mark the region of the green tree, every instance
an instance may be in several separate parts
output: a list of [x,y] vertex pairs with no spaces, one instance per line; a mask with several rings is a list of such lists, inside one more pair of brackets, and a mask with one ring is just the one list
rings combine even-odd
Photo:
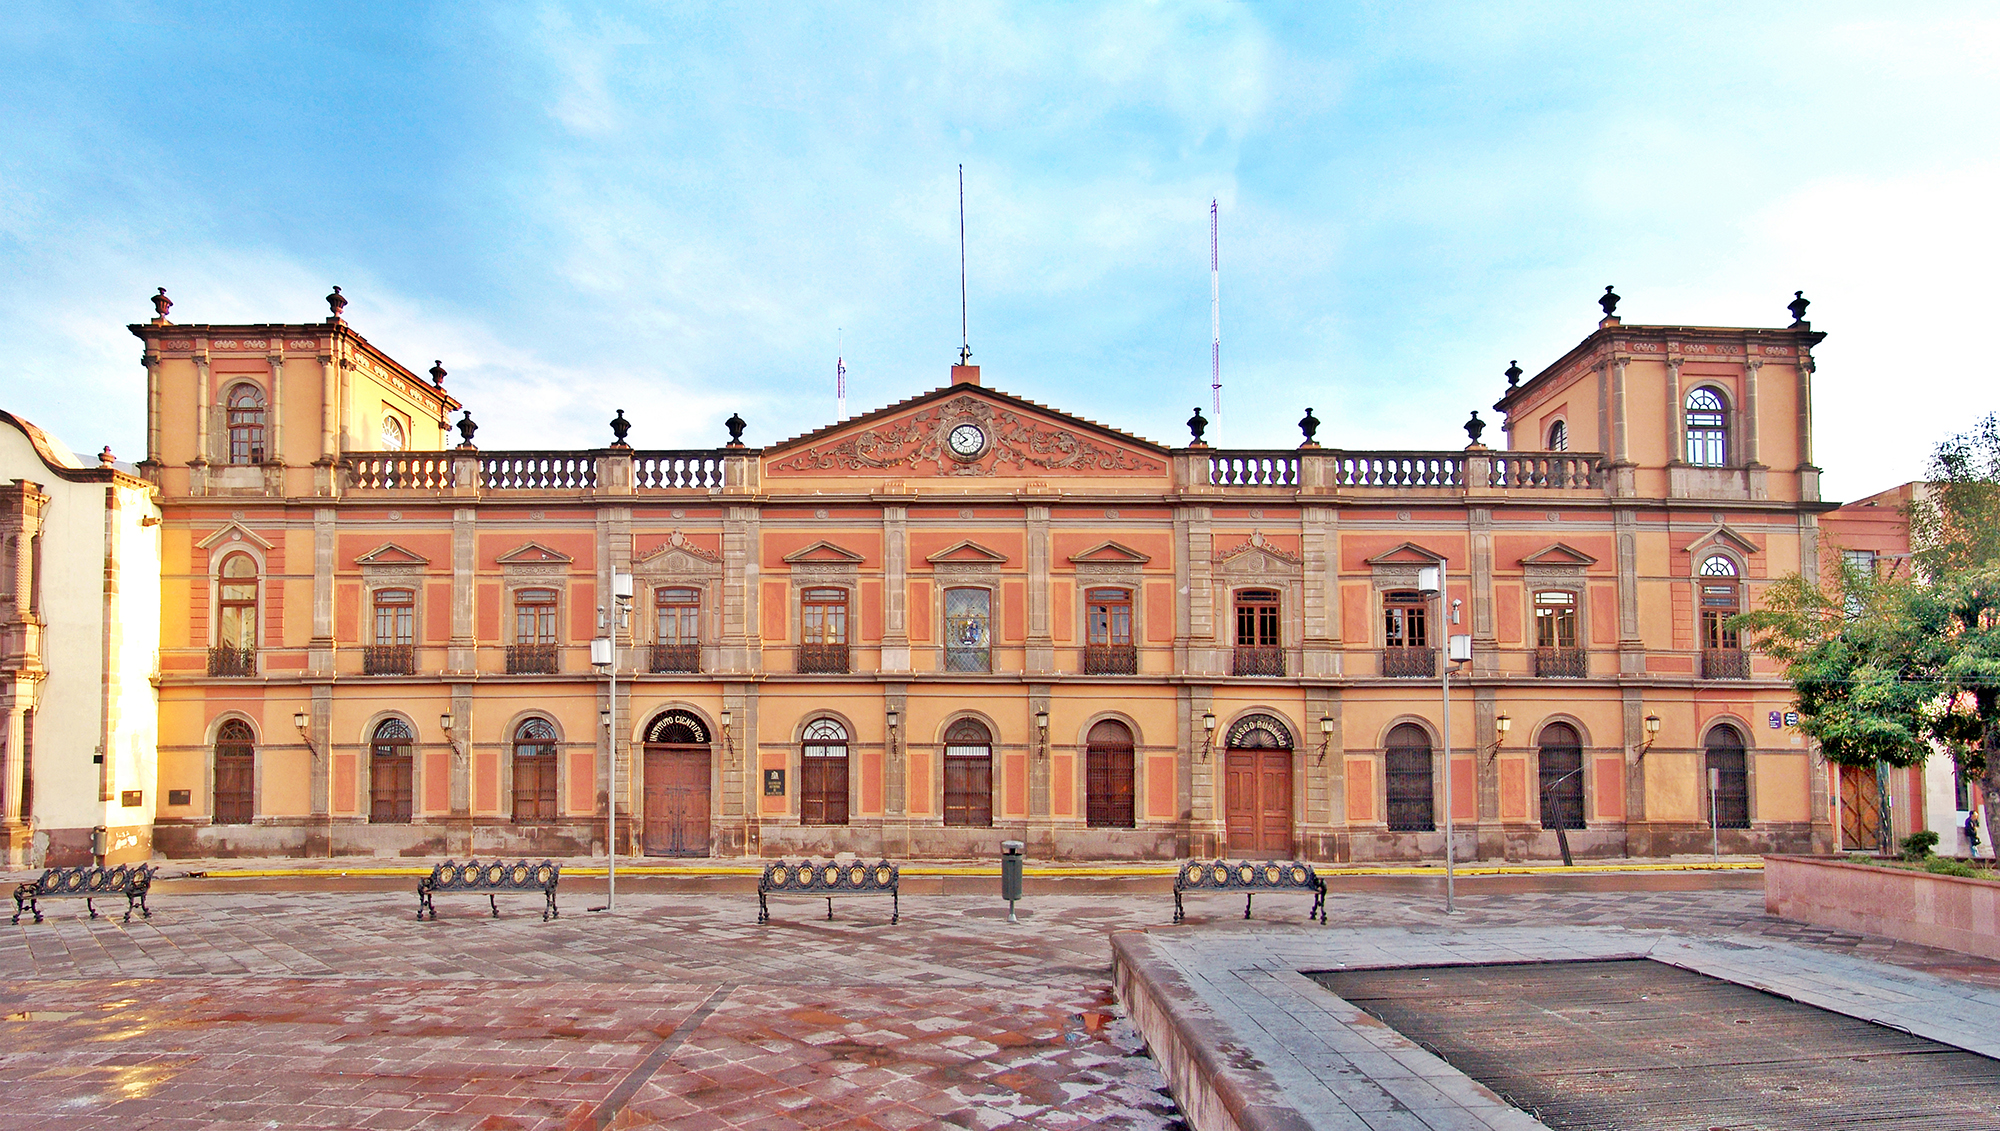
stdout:
[[1762,651],[1782,660],[1796,692],[1801,731],[1814,738],[1828,761],[1848,766],[1919,766],[1940,746],[1983,795],[1989,843],[2000,843],[2000,421],[1990,415],[1973,429],[1941,443],[1933,454],[1925,487],[1910,512],[1915,569],[1883,577],[1843,564],[1831,582],[1791,574],[1769,589],[1760,608],[1734,619]]

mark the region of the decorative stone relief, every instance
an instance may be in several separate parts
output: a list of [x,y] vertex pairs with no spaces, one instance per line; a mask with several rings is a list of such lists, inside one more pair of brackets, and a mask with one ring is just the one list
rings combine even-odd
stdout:
[[[1039,470],[1165,472],[1165,463],[1121,447],[1100,443],[1072,430],[1000,406],[967,393],[898,420],[822,444],[772,465],[772,472],[913,468],[931,464],[940,475],[991,476],[1005,469],[1024,474]],[[985,451],[973,459],[954,458],[946,444],[951,429],[967,423],[979,424],[990,439]]]

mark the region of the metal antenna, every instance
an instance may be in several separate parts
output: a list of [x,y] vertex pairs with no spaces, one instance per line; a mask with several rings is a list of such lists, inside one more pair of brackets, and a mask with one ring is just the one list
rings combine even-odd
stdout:
[[837,351],[836,376],[837,420],[843,420],[847,418],[846,405],[846,372],[844,364],[844,329],[839,329],[839,345]]
[[1218,205],[1216,198],[1211,199],[1211,268],[1212,302],[1212,389],[1214,414],[1219,417],[1221,413],[1219,287]]
[[958,166],[959,188],[959,230],[961,249],[961,316],[962,344],[960,360],[961,366],[967,364],[971,355],[967,325],[965,216],[963,167],[962,163]]

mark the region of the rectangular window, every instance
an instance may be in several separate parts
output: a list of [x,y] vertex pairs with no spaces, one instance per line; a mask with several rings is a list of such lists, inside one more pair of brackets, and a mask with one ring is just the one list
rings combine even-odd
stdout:
[[406,589],[381,589],[374,592],[375,630],[375,643],[379,645],[392,645],[409,646],[414,644],[414,591]]
[[1232,672],[1236,675],[1284,675],[1284,661],[1280,631],[1280,597],[1276,590],[1240,590],[1235,596],[1236,643]]
[[1739,631],[1726,623],[1740,611],[1736,583],[1719,583],[1705,582],[1700,587],[1703,647],[1708,650],[1736,650],[1740,648]]
[[1133,641],[1133,599],[1130,591],[1116,588],[1100,588],[1086,591],[1086,633],[1085,674],[1136,674],[1136,648]]
[[675,587],[656,589],[656,634],[650,668],[655,672],[694,672],[700,670],[700,616],[699,589]]
[[1853,571],[1865,577],[1873,578],[1877,571],[1878,553],[1871,550],[1843,550],[1842,555],[1844,563]]
[[1536,643],[1538,648],[1556,648],[1569,649],[1577,647],[1578,625],[1575,593],[1567,591],[1543,591],[1535,594]]
[[560,670],[557,630],[558,594],[554,589],[534,588],[517,590],[515,595],[516,615],[515,643],[508,648],[508,670],[510,674],[550,674]]
[[1384,648],[1382,674],[1388,677],[1430,678],[1435,674],[1436,654],[1428,639],[1426,598],[1418,591],[1401,590],[1384,593]]
[[798,659],[798,671],[808,673],[844,673],[849,671],[848,640],[848,595],[846,590],[837,588],[818,588],[803,590],[801,610],[801,641]]
[[986,672],[991,670],[990,643],[991,592],[983,588],[954,588],[945,591],[945,614],[946,670],[957,672]]

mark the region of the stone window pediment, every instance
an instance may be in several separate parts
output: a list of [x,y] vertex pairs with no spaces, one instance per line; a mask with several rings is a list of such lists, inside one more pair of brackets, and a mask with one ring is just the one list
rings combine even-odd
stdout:
[[1219,571],[1228,577],[1263,576],[1296,577],[1302,574],[1303,558],[1278,549],[1267,542],[1259,530],[1252,533],[1249,539],[1218,554],[1215,559]]
[[270,551],[274,544],[240,523],[230,522],[197,543],[198,547],[207,550],[211,550],[227,542],[249,542],[263,551]]
[[828,541],[822,540],[784,556],[782,560],[790,565],[830,565],[856,567],[865,561],[864,556]]
[[1761,548],[1744,534],[1735,530],[1726,523],[1719,523],[1707,531],[1688,546],[1687,551],[1691,556],[1698,558],[1715,549],[1732,550],[1741,555],[1753,555],[1761,553]]
[[929,555],[925,560],[934,567],[997,567],[1007,561],[1006,555],[970,540],[965,540],[939,552]]
[[675,529],[666,541],[636,558],[633,563],[633,573],[651,578],[666,575],[719,575],[721,567],[721,556],[687,540],[682,532]]
[[498,557],[497,561],[501,566],[569,564],[574,561],[571,557],[535,542],[529,542]]

